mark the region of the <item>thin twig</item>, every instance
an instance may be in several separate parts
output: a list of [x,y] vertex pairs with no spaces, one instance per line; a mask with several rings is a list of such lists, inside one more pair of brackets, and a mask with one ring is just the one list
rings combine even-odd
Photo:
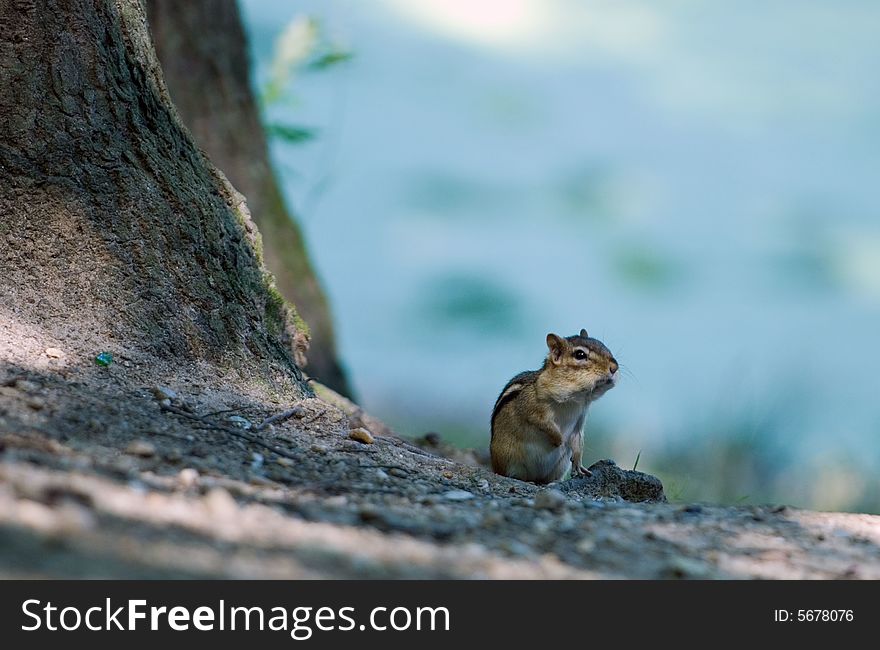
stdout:
[[269,425],[284,421],[298,414],[304,414],[305,410],[300,406],[296,406],[290,409],[266,418],[253,428],[258,431],[263,429]]
[[242,410],[238,408],[228,408],[230,409],[225,409],[205,414],[200,417],[205,418],[212,417],[223,414],[236,412]]
[[260,438],[248,433],[205,420],[204,417],[175,407],[162,405],[162,410],[193,420],[199,421],[212,429],[218,430],[230,435],[247,441],[264,448],[280,456],[293,460],[300,460],[297,456],[285,450],[276,447]]

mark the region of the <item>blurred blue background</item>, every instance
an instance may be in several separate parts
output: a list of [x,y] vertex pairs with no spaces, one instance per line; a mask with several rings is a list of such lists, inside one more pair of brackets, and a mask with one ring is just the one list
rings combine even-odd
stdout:
[[[880,210],[877,199],[880,170],[880,5],[873,1],[649,2],[554,0],[324,0],[288,2],[242,0],[266,121],[276,126],[272,153],[289,202],[300,219],[335,313],[341,350],[362,405],[409,435],[435,430],[461,445],[486,446],[491,405],[509,376],[542,363],[545,333],[572,334],[584,326],[613,350],[625,370],[619,386],[593,407],[587,424],[586,462],[609,456],[621,464],[659,474],[672,498],[743,503],[774,501],[818,508],[880,511],[880,344]],[[301,64],[321,50],[328,67]]]

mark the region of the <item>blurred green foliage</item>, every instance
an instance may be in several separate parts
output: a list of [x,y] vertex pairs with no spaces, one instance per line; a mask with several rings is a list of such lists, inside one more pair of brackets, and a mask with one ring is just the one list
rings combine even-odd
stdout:
[[[293,18],[276,40],[269,78],[261,89],[260,100],[264,109],[277,104],[296,105],[299,99],[293,90],[294,81],[300,73],[327,71],[352,60],[353,53],[345,49],[329,37],[319,20],[310,16],[301,15]],[[312,141],[317,135],[317,130],[306,126],[271,122],[266,125],[267,134],[288,144],[297,145]]]

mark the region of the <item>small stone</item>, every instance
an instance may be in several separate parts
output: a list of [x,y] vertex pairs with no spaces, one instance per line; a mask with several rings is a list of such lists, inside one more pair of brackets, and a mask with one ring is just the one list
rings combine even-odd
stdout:
[[146,441],[140,440],[135,440],[130,443],[126,449],[126,453],[137,456],[144,457],[151,457],[155,455],[156,449],[154,445]]
[[252,423],[247,419],[241,416],[234,415],[227,417],[227,420],[237,427],[247,430],[252,427]]
[[398,478],[409,478],[409,473],[402,469],[398,467],[393,467],[389,469],[389,474]]
[[257,471],[261,469],[264,463],[264,458],[263,454],[258,453],[254,452],[252,455],[252,461],[250,467],[251,471]]
[[50,358],[61,358],[64,356],[64,352],[61,349],[53,347],[45,348],[45,355]]
[[390,478],[388,474],[382,469],[378,467],[375,471],[375,474],[378,479],[382,481],[386,481]]
[[167,398],[160,400],[160,405],[166,407],[170,407],[171,405],[171,400]]
[[294,464],[293,460],[285,457],[279,457],[276,461],[277,464],[286,467],[292,467]]
[[446,492],[442,495],[444,499],[451,501],[460,501],[469,500],[475,498],[474,494],[468,491],[464,490],[454,490]]
[[366,444],[373,444],[375,440],[371,433],[367,429],[363,427],[358,427],[349,431],[349,438],[360,442]]
[[157,400],[166,400],[164,399],[172,400],[178,397],[177,393],[173,390],[169,388],[162,386],[157,385],[150,388],[151,391]]
[[110,366],[113,361],[113,357],[111,353],[107,352],[102,352],[96,356],[94,360],[97,365],[104,367]]
[[558,490],[552,488],[548,488],[537,493],[534,498],[534,506],[536,509],[551,510],[556,510],[564,506],[567,500],[564,494]]
[[328,447],[324,445],[319,444],[315,444],[311,445],[310,450],[315,453],[324,454],[328,453]]
[[484,490],[489,489],[490,485],[487,479],[483,478],[476,481],[477,487]]
[[178,473],[177,480],[182,487],[187,488],[196,485],[199,479],[199,475],[196,469],[190,468],[185,468]]
[[576,544],[576,548],[578,552],[585,554],[589,554],[594,550],[595,546],[595,541],[590,538],[584,538]]
[[31,397],[27,402],[27,404],[31,409],[36,410],[41,410],[45,408],[47,404],[45,399],[38,397]]
[[454,475],[452,471],[447,470],[442,472],[442,476],[447,479],[452,479]]

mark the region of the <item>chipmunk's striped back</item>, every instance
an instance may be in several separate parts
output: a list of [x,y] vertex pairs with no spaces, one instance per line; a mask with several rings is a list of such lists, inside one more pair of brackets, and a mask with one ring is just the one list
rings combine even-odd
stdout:
[[522,390],[526,386],[535,382],[539,371],[525,371],[516,375],[505,385],[495,403],[492,413],[490,430],[493,437],[495,421],[497,415],[503,406],[515,398]]

